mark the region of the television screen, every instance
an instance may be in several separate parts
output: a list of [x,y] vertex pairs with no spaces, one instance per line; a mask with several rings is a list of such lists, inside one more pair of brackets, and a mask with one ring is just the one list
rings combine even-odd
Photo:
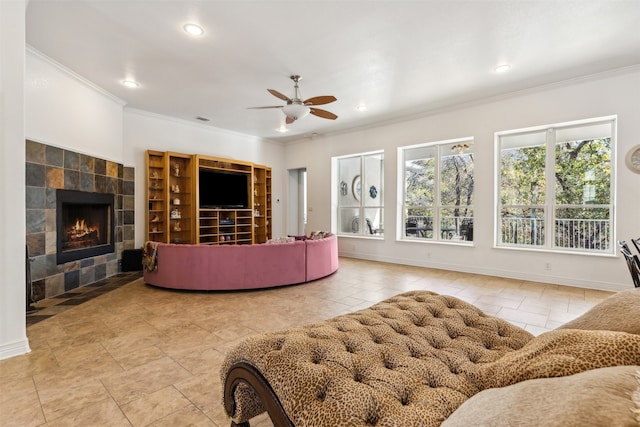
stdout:
[[249,174],[237,173],[214,170],[200,169],[199,174],[199,208],[249,208],[249,191],[248,182]]

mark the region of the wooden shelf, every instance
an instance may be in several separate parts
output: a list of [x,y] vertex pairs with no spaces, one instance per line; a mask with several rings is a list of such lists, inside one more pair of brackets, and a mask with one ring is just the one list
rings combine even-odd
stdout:
[[[147,178],[146,196],[148,207],[146,214],[146,232],[148,240],[163,242],[194,243],[193,223],[194,213],[191,207],[193,203],[193,185],[192,181],[193,167],[192,156],[186,154],[148,150],[146,154]],[[180,210],[179,218],[172,217],[172,211],[177,208]],[[176,198],[180,199],[178,203],[174,203]]]
[[[146,166],[147,180],[146,197],[148,204],[146,215],[146,234],[148,240],[176,243],[222,244],[241,244],[264,243],[271,237],[271,169],[265,166],[261,166],[246,162],[206,156],[148,150],[146,154]],[[200,169],[210,169],[249,175],[249,207],[241,209],[219,209],[199,208],[198,182]]]

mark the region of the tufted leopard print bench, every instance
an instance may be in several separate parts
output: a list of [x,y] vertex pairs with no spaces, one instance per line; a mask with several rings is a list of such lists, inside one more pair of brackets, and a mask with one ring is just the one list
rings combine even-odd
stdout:
[[249,337],[228,353],[221,369],[225,409],[232,420],[230,425],[248,427],[250,419],[266,411],[276,426],[418,426],[423,427],[438,426],[469,398],[485,389],[505,386],[529,379],[569,375],[586,370],[609,366],[640,364],[640,336],[621,332],[564,330],[553,331],[535,338],[526,331],[498,318],[487,315],[472,305],[454,297],[440,295],[427,291],[412,291],[392,297],[369,308],[317,323],[284,331]]

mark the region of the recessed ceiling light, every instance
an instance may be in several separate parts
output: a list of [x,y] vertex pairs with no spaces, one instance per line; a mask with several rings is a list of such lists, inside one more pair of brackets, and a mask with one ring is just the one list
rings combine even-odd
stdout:
[[282,124],[277,130],[278,132],[283,133],[287,132],[288,130],[284,124]]
[[123,85],[129,88],[137,88],[141,85],[137,82],[132,80],[125,80],[121,82]]
[[367,110],[367,106],[363,103],[361,103],[356,107],[357,111],[365,111]]
[[200,36],[204,34],[204,32],[203,28],[195,24],[189,23],[190,24],[185,24],[183,28],[185,32],[193,36]]
[[508,71],[511,69],[511,65],[507,64],[502,64],[495,67],[495,72],[499,73],[503,73]]

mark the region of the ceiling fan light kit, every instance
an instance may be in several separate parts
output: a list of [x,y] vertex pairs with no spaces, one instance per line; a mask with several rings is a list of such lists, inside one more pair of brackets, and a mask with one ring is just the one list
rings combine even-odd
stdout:
[[298,74],[289,76],[294,83],[294,97],[290,98],[275,90],[271,89],[267,89],[268,93],[288,103],[283,106],[250,107],[250,109],[262,109],[281,108],[286,117],[286,124],[290,124],[297,120],[305,117],[310,114],[326,119],[335,120],[338,116],[326,110],[311,107],[314,106],[327,104],[338,100],[333,96],[318,96],[302,101],[300,97],[298,82],[302,79]]
[[296,103],[292,103],[284,106],[282,108],[283,113],[288,117],[292,118],[293,120],[297,120],[306,117],[310,112],[310,108],[305,105]]

